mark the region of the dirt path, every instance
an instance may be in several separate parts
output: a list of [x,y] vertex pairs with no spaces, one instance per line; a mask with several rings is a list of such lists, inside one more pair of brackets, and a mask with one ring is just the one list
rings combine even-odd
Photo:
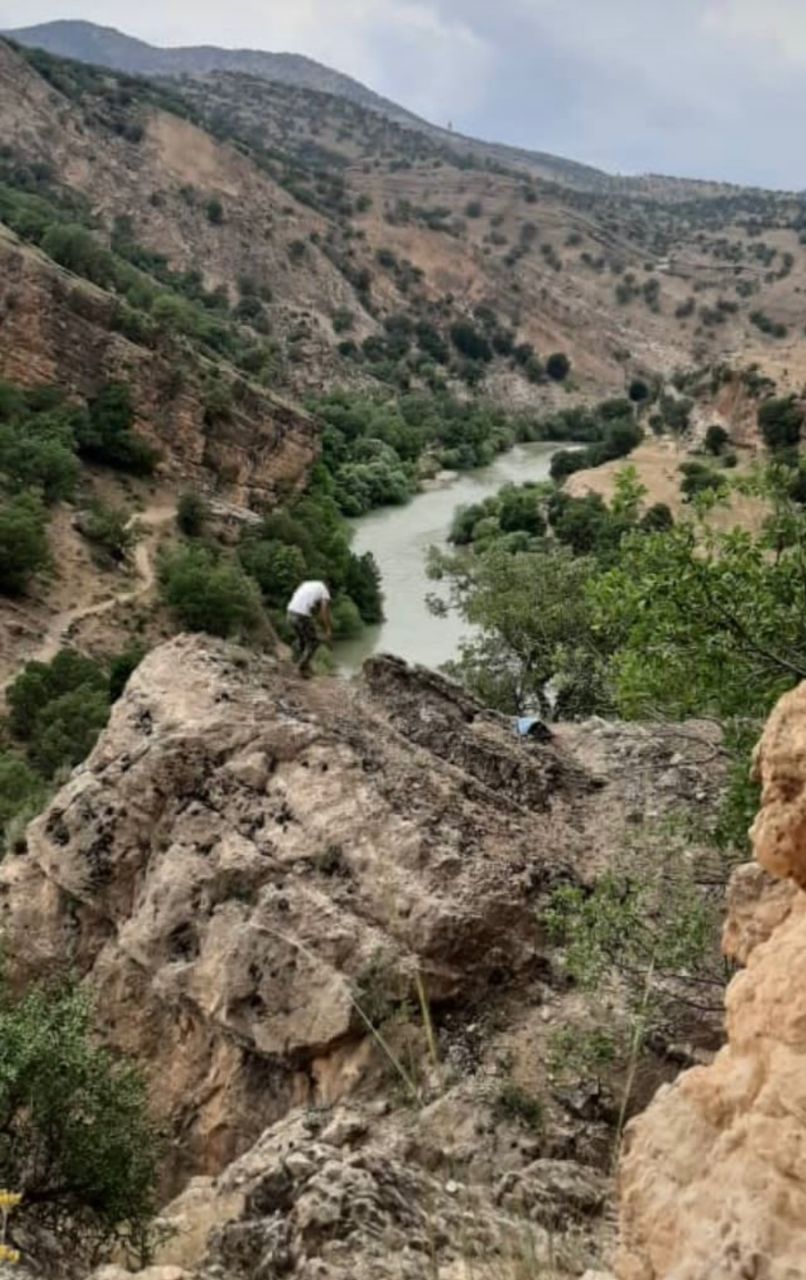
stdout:
[[[57,613],[50,622],[40,643],[25,661],[50,662],[63,647],[69,643],[77,627],[88,618],[106,613],[118,606],[130,604],[148,593],[156,582],[156,570],[154,552],[162,528],[176,517],[176,507],[174,503],[167,504],[163,501],[148,507],[132,516],[127,527],[143,529],[144,533],[135,546],[133,564],[138,580],[137,585],[116,593],[101,601],[89,605],[83,604]],[[13,676],[0,687],[0,691],[13,681]]]

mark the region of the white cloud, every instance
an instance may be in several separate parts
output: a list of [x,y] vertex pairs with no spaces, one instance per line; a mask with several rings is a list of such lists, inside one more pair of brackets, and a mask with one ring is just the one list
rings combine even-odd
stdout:
[[[444,13],[427,0],[232,0],[224,7],[209,0],[140,0],[135,8],[121,0],[87,0],[70,6],[70,16],[118,27],[129,34],[160,44],[214,44],[302,53],[355,77],[418,112],[441,119],[474,106],[483,94],[491,67],[491,52],[483,39],[458,14]],[[23,20],[19,8],[0,0],[0,26],[32,24],[65,16],[61,0],[29,0]]]
[[801,0],[728,0],[711,0],[706,9],[703,20],[703,29],[713,37],[721,37],[740,46],[744,55],[751,55],[757,70],[763,74],[781,64],[800,67],[806,64],[806,8]]

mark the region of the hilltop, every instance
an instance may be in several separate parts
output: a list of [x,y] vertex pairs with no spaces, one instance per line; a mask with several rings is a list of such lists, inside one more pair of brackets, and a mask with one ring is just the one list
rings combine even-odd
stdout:
[[[63,20],[2,32],[24,46],[43,49],[53,54],[131,74],[182,76],[197,76],[215,72],[229,72],[257,77],[297,88],[335,95],[444,142],[457,137],[451,131],[435,126],[346,75],[305,56],[290,53],[202,46],[182,48],[161,48],[133,38],[113,28],[82,21]],[[477,150],[511,161],[519,159],[536,167],[543,175],[594,189],[608,184],[609,176],[589,166],[544,153],[459,137]]]

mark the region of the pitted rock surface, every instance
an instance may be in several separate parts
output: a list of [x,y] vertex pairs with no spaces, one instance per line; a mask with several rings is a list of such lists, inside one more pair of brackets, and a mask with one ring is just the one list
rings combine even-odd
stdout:
[[[180,638],[151,653],[132,679],[94,753],[30,830],[27,853],[5,863],[0,874],[3,926],[17,982],[65,967],[80,972],[95,992],[99,1020],[109,1041],[148,1064],[160,1108],[181,1132],[184,1158],[194,1172],[215,1172],[266,1125],[312,1093],[312,1063],[366,1033],[353,996],[375,981],[392,1003],[411,995],[415,973],[422,973],[433,1000],[469,998],[540,963],[542,939],[536,916],[541,895],[568,874],[582,841],[567,817],[569,774],[576,792],[580,776],[549,746],[518,750],[507,726],[475,709],[473,721],[452,728],[453,762],[429,751],[393,703],[335,681],[302,685],[272,663],[199,638]],[[434,701],[442,710],[449,686],[439,681]]]

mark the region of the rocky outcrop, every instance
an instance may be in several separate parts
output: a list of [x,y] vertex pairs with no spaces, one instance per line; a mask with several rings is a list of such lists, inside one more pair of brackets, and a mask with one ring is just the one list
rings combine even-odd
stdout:
[[780,881],[755,869],[741,871],[732,891],[732,916],[726,931],[726,943],[748,967],[733,980],[726,999],[728,1043],[711,1066],[690,1071],[661,1093],[630,1131],[621,1173],[622,1248],[617,1271],[621,1280],[800,1280],[806,1258],[806,1000],[802,980],[806,957],[806,765],[806,684],[782,698],[768,725],[756,756],[762,787],[762,807],[752,833],[759,864]]
[[177,1232],[156,1261],[207,1280],[280,1276],[432,1279],[466,1280],[502,1280],[532,1257],[564,1256],[575,1276],[601,1257],[614,1117],[619,1109],[604,1086],[587,1091],[556,1082],[548,1067],[554,1035],[579,1016],[579,997],[555,964],[542,916],[556,886],[592,881],[634,835],[636,824],[688,802],[699,811],[719,782],[685,752],[703,750],[698,732],[592,722],[555,727],[551,742],[519,742],[508,719],[489,712],[441,677],[384,656],[371,660],[361,681],[301,681],[281,663],[207,639],[182,636],[153,651],[133,676],[94,752],[29,829],[26,848],[0,865],[0,916],[8,976],[17,985],[68,970],[82,977],[104,1041],[141,1062],[172,1141],[163,1188],[165,1200],[184,1188],[165,1214]]
[[419,974],[434,1002],[472,999],[544,964],[536,910],[542,896],[569,871],[580,840],[562,812],[586,781],[553,747],[514,752],[510,729],[475,709],[473,719],[453,728],[456,764],[427,749],[427,725],[439,745],[450,694],[423,692],[419,736],[392,705],[326,682],[308,686],[288,679],[276,665],[211,642],[181,638],[153,652],[135,675],[95,752],[30,829],[27,854],[3,864],[0,887],[7,953],[18,982],[63,968],[76,970],[92,985],[105,1038],[148,1064],[160,1108],[172,1121],[184,1169],[214,1173],[297,1101],[326,1101],[348,1088],[361,1063],[334,1068],[334,1055],[366,1038],[366,1016],[377,1020],[412,998]]
[[24,387],[53,383],[78,396],[93,395],[103,382],[124,381],[130,386],[137,417],[137,430],[158,446],[166,472],[207,489],[225,483],[228,492],[241,503],[269,501],[301,484],[318,452],[318,431],[310,416],[231,371],[239,390],[230,415],[209,424],[205,416],[203,385],[204,369],[185,353],[180,357],[167,336],[157,350],[134,344],[115,331],[116,300],[4,236],[0,230],[0,376]]
[[[483,1187],[423,1166],[413,1155],[412,1129],[388,1124],[377,1109],[344,1108],[331,1115],[314,1112],[293,1114],[267,1131],[251,1150],[216,1179],[196,1179],[165,1211],[159,1224],[169,1239],[159,1251],[160,1266],[179,1269],[177,1275],[140,1273],[137,1280],[223,1280],[252,1280],[256,1277],[294,1276],[311,1280],[428,1280],[437,1275],[445,1280],[495,1280],[529,1274],[525,1266],[552,1266],[552,1275],[579,1274],[580,1263],[595,1256],[596,1222],[608,1195],[605,1175],[569,1162],[538,1160]],[[126,1280],[127,1273],[104,1268],[92,1280]]]

